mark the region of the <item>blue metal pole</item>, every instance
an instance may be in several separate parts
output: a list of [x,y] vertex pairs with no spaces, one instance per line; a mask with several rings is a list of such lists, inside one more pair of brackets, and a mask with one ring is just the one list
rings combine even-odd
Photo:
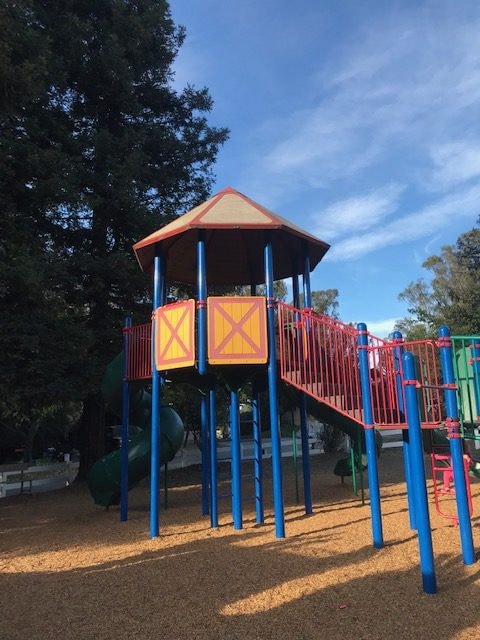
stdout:
[[197,290],[198,324],[197,336],[198,344],[198,370],[201,375],[205,375],[207,370],[207,311],[206,307],[207,299],[206,260],[205,235],[204,230],[198,230],[197,253],[197,278],[198,292]]
[[217,469],[217,454],[216,431],[216,406],[215,389],[213,385],[209,391],[209,416],[210,438],[210,512],[211,528],[218,528],[218,492]]
[[242,497],[241,474],[241,458],[240,435],[239,412],[238,390],[230,390],[230,413],[231,435],[231,476],[232,498],[232,513],[234,529],[241,530],[243,526],[242,513]]
[[275,534],[277,538],[285,537],[282,471],[281,456],[281,441],[278,408],[277,377],[276,349],[275,344],[275,307],[273,283],[273,251],[271,241],[267,234],[264,250],[264,258],[266,289],[267,307],[268,339],[268,387],[270,414],[270,424],[272,455],[272,469],[275,523]]
[[[300,393],[300,418],[301,434],[302,456],[303,485],[304,491],[305,514],[313,514],[311,490],[311,480],[310,455],[308,439],[307,410],[307,397],[305,393]],[[304,299],[305,307],[310,309],[312,305],[310,277],[310,260],[307,251],[307,247],[304,245],[304,268],[303,279]],[[297,280],[297,289],[298,287],[298,276],[292,280]]]
[[132,317],[126,316],[124,322],[123,337],[124,359],[124,375],[122,387],[122,427],[121,432],[122,436],[121,441],[121,475],[120,498],[120,521],[127,521],[128,517],[128,464],[129,442],[128,432],[129,430],[129,382],[127,378],[127,368],[129,353],[129,343],[130,337],[129,332],[132,326]]
[[[408,429],[403,429],[402,432],[404,465],[406,482],[408,511],[409,515],[409,522],[411,530],[416,530],[415,503],[413,495],[415,489],[411,473],[410,464],[409,441],[409,433]],[[398,331],[394,331],[392,340],[400,346],[394,347],[394,358],[396,382],[396,387],[399,409],[404,415],[405,413],[403,394],[402,373],[402,366],[401,357],[404,351],[402,334]]]
[[264,523],[263,485],[263,477],[262,462],[263,452],[262,445],[261,426],[259,402],[259,393],[254,382],[252,392],[252,411],[253,429],[254,451],[254,477],[255,493],[256,515],[256,522],[259,524]]
[[208,404],[208,400],[207,395],[202,392],[201,399],[201,408],[200,412],[201,424],[201,465],[202,499],[202,515],[209,515],[209,477],[210,473],[209,466],[209,446],[208,437],[209,427]]
[[307,399],[306,394],[301,393],[299,398],[300,402],[300,417],[301,435],[302,457],[303,479],[305,513],[308,515],[313,513],[311,491],[310,466],[310,455],[308,439],[307,410]]
[[458,517],[463,559],[464,563],[468,565],[475,563],[475,553],[473,541],[463,460],[463,455],[459,415],[458,411],[453,363],[453,353],[449,327],[441,326],[439,330],[439,347],[442,367],[444,390],[444,396],[446,408],[446,419],[452,464]]
[[380,548],[384,547],[382,523],[378,471],[376,447],[370,382],[369,362],[367,349],[368,343],[368,334],[365,322],[357,325],[358,334],[357,340],[363,412],[365,434],[367,461],[367,470],[369,486],[369,492],[371,512],[373,544],[375,548]]
[[[261,429],[260,403],[260,395],[256,383],[252,381],[252,417],[253,427],[252,432],[254,447],[254,485],[256,513],[256,523],[261,525],[264,521],[263,484],[263,453]],[[250,292],[252,296],[257,296],[257,287],[252,283]]]
[[304,246],[304,261],[303,282],[304,304],[304,308],[311,308],[312,304],[311,292],[310,273],[310,259]]
[[415,367],[414,356],[409,352],[405,352],[402,356],[404,379],[407,420],[410,437],[410,457],[412,477],[416,487],[414,497],[416,505],[416,514],[418,530],[418,538],[423,588],[426,593],[433,594],[437,591],[428,503],[423,453],[423,447],[419,414],[418,400],[416,388]]
[[[154,352],[155,354],[155,346],[152,340],[152,404],[151,427],[151,464],[150,487],[150,534],[152,539],[159,536],[159,502],[160,480],[159,471],[160,449],[160,433],[161,377],[160,372],[156,370]],[[162,282],[164,266],[164,261],[161,252],[161,247],[157,244],[155,249],[155,253],[153,269],[154,280],[153,287],[153,309],[154,311],[163,304],[162,298],[163,288]],[[152,336],[155,336],[155,323],[153,324]]]

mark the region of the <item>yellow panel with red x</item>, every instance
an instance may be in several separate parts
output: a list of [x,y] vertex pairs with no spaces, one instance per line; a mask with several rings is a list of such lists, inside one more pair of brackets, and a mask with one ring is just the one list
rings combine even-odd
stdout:
[[208,359],[211,364],[261,364],[267,362],[268,354],[267,328],[266,317],[266,303],[264,297],[209,297],[207,301],[208,333]]
[[166,305],[157,309],[154,316],[155,322],[155,362],[157,371],[193,366],[195,362],[195,300],[191,300]]

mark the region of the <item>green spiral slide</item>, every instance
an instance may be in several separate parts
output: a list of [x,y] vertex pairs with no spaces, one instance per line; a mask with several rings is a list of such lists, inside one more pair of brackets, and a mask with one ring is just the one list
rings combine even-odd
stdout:
[[[130,423],[140,427],[144,430],[132,438],[129,445],[128,468],[129,489],[133,488],[139,481],[150,474],[150,455],[151,395],[141,386],[132,384],[130,394]],[[121,467],[120,450],[116,450],[98,460],[90,470],[87,479],[90,492],[96,504],[106,507],[120,503],[120,475]],[[160,452],[160,466],[171,461],[183,443],[184,428],[182,421],[176,412],[171,407],[162,407],[160,411],[161,427]],[[123,370],[123,353],[120,353],[107,367],[102,384],[102,389],[108,409],[116,415],[121,415]]]

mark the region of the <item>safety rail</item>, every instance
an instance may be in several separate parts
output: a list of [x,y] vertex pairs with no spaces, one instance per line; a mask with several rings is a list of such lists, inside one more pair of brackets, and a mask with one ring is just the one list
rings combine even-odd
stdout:
[[[284,303],[278,303],[278,314],[280,353],[280,372],[282,379],[355,421],[363,425],[357,337],[357,330],[351,326],[308,309],[301,310]],[[366,348],[369,354],[370,384],[375,427],[386,429],[406,428],[406,423],[401,352],[407,350],[414,354],[417,371],[422,428],[436,428],[442,421],[441,401],[441,385],[439,380],[435,342],[430,340],[410,342],[385,341],[369,334]]]
[[151,378],[152,374],[152,323],[146,323],[140,325],[124,328],[127,338],[126,378],[128,381],[143,380]]
[[402,340],[389,342],[370,335],[368,348],[370,365],[370,383],[375,426],[382,428],[400,428],[406,425],[402,362],[401,353],[405,351],[411,352],[415,360],[418,395],[418,401],[422,428],[437,428],[442,420],[442,409],[441,400],[442,390],[437,361],[437,347],[435,341],[431,340],[404,342]]
[[[309,309],[301,310],[281,302],[277,304],[279,335],[280,374],[282,379],[363,426],[357,335],[357,329],[331,317],[316,313]],[[401,353],[406,350],[414,354],[418,384],[418,394],[422,428],[437,428],[442,421],[441,385],[438,371],[436,342],[431,340],[409,342],[397,341],[386,341],[369,334],[366,348],[369,355],[370,383],[374,424],[380,429],[397,429],[406,427],[404,392]],[[151,322],[123,329],[127,336],[127,358],[126,379],[130,381],[150,379],[152,372],[152,327]],[[472,379],[478,383],[480,375],[480,361],[476,369]],[[468,378],[465,392],[475,399]],[[480,352],[480,338],[474,343]],[[463,386],[460,377],[459,390]]]
[[310,310],[301,310],[280,302],[277,306],[278,315],[280,350],[280,371],[282,379],[362,425],[362,414],[358,354],[356,346],[356,329],[330,317],[315,313]]

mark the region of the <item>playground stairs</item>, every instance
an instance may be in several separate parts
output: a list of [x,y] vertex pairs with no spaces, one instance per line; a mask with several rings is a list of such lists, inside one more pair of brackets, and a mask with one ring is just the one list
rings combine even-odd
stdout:
[[403,443],[402,434],[402,429],[393,429],[382,432],[382,448],[395,448],[402,447]]
[[[323,407],[322,412],[327,413],[328,407],[331,419],[326,421],[334,425],[337,416],[364,427],[362,389],[368,383],[374,427],[383,430],[398,430],[407,426],[403,408],[403,396],[399,393],[403,379],[401,354],[405,350],[411,351],[415,361],[419,385],[419,403],[423,428],[437,428],[442,419],[441,404],[441,391],[437,363],[437,346],[434,340],[411,342],[386,341],[334,319],[314,312],[310,309],[298,309],[284,303],[278,303],[280,374],[282,379],[314,399]],[[366,380],[360,379],[360,362],[364,363]]]

